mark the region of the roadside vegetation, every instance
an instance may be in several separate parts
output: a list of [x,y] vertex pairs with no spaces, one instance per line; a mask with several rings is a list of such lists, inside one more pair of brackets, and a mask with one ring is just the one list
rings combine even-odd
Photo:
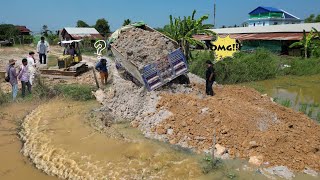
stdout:
[[[225,84],[234,84],[238,83],[256,81],[270,79],[277,77],[275,76],[292,75],[299,75],[297,76],[320,74],[320,57],[311,57],[306,60],[302,57],[279,56],[265,49],[256,49],[258,50],[252,53],[240,52],[235,54],[234,58],[227,58],[219,62],[215,63],[215,67],[217,75],[216,80],[218,83]],[[200,76],[200,77],[204,77],[206,68],[205,63],[206,60],[210,60],[214,61],[213,52],[208,50],[198,50],[192,52],[192,59],[189,64],[191,72]]]

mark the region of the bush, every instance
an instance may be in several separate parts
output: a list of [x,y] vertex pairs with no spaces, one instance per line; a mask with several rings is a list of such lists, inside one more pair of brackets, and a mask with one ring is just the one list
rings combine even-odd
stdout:
[[93,99],[93,97],[92,93],[93,87],[87,86],[89,85],[72,84],[68,85],[67,84],[63,85],[56,85],[54,88],[58,93],[64,97],[73,99],[74,100],[85,101]]
[[226,84],[239,83],[243,82],[263,80],[277,77],[276,76],[279,68],[280,63],[280,59],[275,55],[268,51],[263,49],[259,49],[255,52],[250,54],[241,52],[236,54],[234,58],[226,58],[225,60],[217,62],[215,65],[216,73],[217,77],[216,78],[217,82]]
[[[245,82],[264,80],[274,78],[280,75],[299,75],[297,76],[320,74],[320,58],[315,57],[304,59],[300,57],[280,56],[276,55],[269,51],[264,49],[257,49],[257,51],[250,53],[242,52],[236,53],[233,58],[227,58],[223,60],[218,62],[214,65],[216,72],[216,82],[224,84],[231,84]],[[210,51],[195,51],[191,54],[193,55],[193,59],[190,64],[189,67],[190,72],[204,78],[206,69],[205,62],[207,60],[214,61],[213,53]],[[283,68],[283,65],[289,65],[290,67]]]
[[212,51],[193,51],[192,54],[192,59],[189,65],[189,69],[192,73],[197,75],[203,78],[205,78],[206,64],[205,65],[206,60],[211,60],[213,63],[214,57],[214,55]]
[[[296,75],[300,76],[305,75],[310,75],[319,74],[320,72],[320,58],[317,58],[316,57],[312,58],[305,59],[299,58],[295,58],[291,60],[288,64],[292,67],[289,68],[286,68],[284,69],[282,74],[289,75]],[[281,74],[280,72],[279,74]]]
[[0,105],[5,103],[9,102],[10,98],[10,95],[5,93],[0,89]]

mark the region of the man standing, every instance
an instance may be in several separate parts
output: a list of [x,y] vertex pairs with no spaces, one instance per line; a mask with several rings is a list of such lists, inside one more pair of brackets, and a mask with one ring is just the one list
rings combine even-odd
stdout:
[[108,76],[107,61],[105,58],[101,58],[99,62],[97,64],[95,68],[98,72],[99,71],[101,79],[101,83],[104,85],[108,84],[107,83]]
[[20,79],[22,87],[22,97],[25,97],[25,93],[26,87],[27,86],[28,91],[31,95],[31,85],[29,81],[29,72],[27,64],[28,66],[28,61],[25,57],[23,60],[22,58],[22,65],[21,65],[18,77]]
[[9,64],[6,71],[8,76],[10,79],[9,81],[12,87],[12,91],[13,101],[17,100],[16,99],[17,94],[18,90],[18,85],[17,76],[18,76],[16,72],[15,65],[16,60],[12,59],[10,61],[9,59]]
[[37,47],[37,51],[39,55],[40,64],[46,64],[47,53],[49,52],[49,45],[47,41],[44,40],[46,39],[42,36],[40,41],[38,42]]
[[34,57],[34,55],[35,53],[31,51],[30,53],[29,51],[29,56],[27,57],[28,65],[27,63],[30,78],[29,79],[30,84],[31,84],[32,86],[35,75],[36,69],[36,61]]
[[206,75],[206,94],[212,96],[214,95],[213,89],[212,87],[215,80],[215,70],[214,70],[212,62],[209,60],[206,61],[207,66]]

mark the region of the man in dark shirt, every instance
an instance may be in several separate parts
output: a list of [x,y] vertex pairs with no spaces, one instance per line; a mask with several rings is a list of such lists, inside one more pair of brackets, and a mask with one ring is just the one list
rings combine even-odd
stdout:
[[214,70],[212,62],[209,60],[206,61],[207,66],[206,75],[206,94],[211,96],[215,95],[214,94],[212,86],[215,80],[215,70]]
[[101,79],[101,83],[105,85],[106,83],[107,85],[108,73],[107,64],[107,60],[103,58],[97,63],[97,64],[95,68],[98,72],[99,71]]

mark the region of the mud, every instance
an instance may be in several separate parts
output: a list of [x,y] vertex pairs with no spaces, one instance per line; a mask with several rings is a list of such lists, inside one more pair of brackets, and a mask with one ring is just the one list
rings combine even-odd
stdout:
[[[167,146],[162,145],[145,139],[132,129],[126,127],[127,125],[123,124],[115,125],[113,131],[105,127],[105,123],[108,122],[108,116],[88,113],[92,107],[97,106],[96,102],[67,102],[59,100],[53,100],[48,103],[41,106],[28,115],[23,123],[23,128],[20,134],[24,142],[22,152],[25,156],[29,157],[36,167],[50,175],[54,175],[62,179],[141,179],[145,178],[150,179],[171,179],[179,177],[181,179],[200,177],[202,173],[197,160],[190,156],[171,149]],[[91,126],[95,126],[99,131],[93,130]],[[92,122],[93,118],[97,122]],[[87,124],[89,119],[90,125]]]
[[[174,114],[151,129],[158,134],[165,135],[167,141],[173,144],[179,144],[201,152],[211,149],[214,132],[216,132],[217,139],[217,143],[227,148],[229,153],[233,158],[237,157],[247,159],[252,156],[262,156],[262,161],[271,166],[284,165],[293,170],[301,171],[308,167],[320,171],[320,126],[303,114],[281,106],[271,101],[269,97],[261,96],[256,90],[235,86],[225,86],[224,88],[215,88],[216,96],[202,99],[193,94],[162,94],[158,107],[158,112],[166,110]],[[171,129],[171,134],[168,134],[168,129]]]
[[140,28],[133,28],[121,33],[118,39],[112,44],[124,55],[140,69],[144,67],[145,65],[165,57],[166,56],[177,48],[175,44],[170,40],[164,36],[157,32],[152,32],[144,30]]

